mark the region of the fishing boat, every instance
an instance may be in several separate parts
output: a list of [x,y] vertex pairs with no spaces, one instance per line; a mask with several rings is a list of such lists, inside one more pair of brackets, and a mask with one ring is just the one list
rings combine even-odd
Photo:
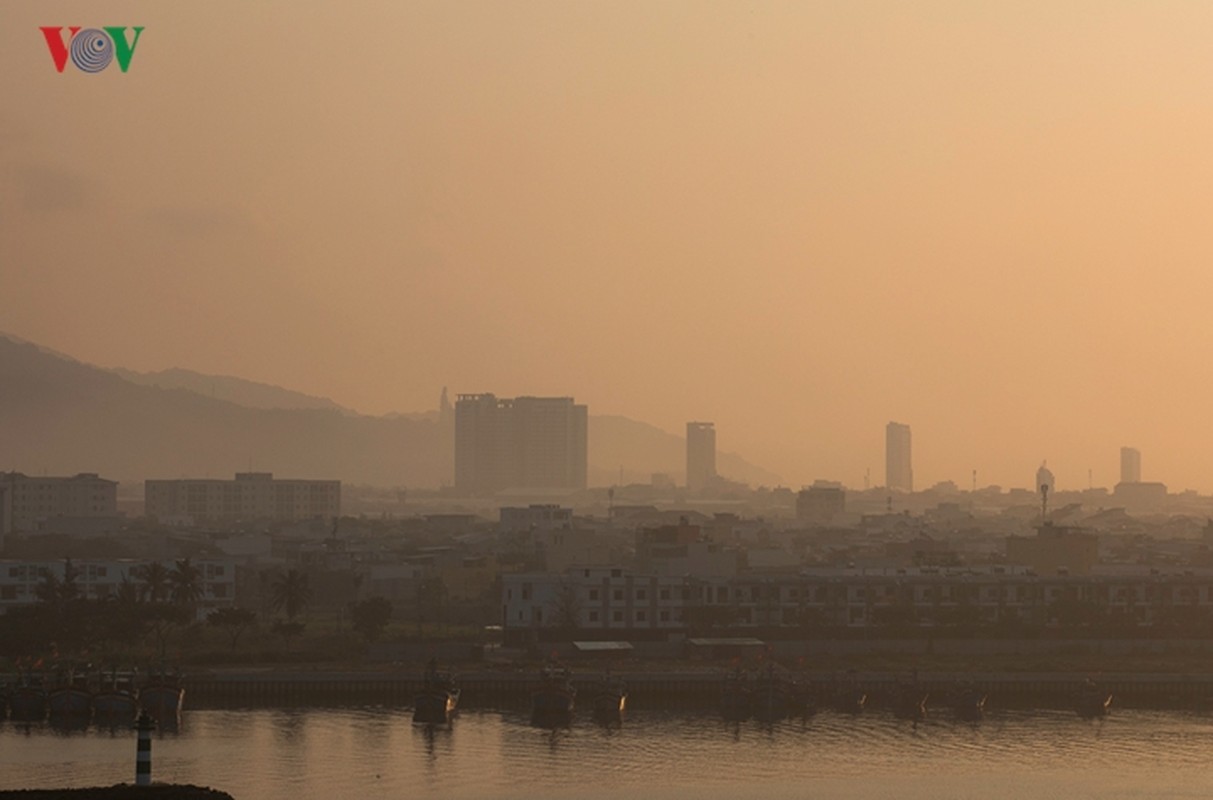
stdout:
[[907,685],[900,688],[894,697],[893,710],[896,717],[917,722],[925,718],[927,714],[927,701],[929,697],[929,693],[917,685]]
[[793,685],[781,675],[776,674],[773,664],[768,664],[766,671],[758,677],[751,690],[749,697],[751,712],[756,719],[766,722],[776,721],[790,715],[793,710]]
[[752,686],[748,675],[738,667],[726,674],[721,690],[720,703],[721,714],[727,720],[733,721],[744,720],[750,715]]
[[621,720],[625,709],[628,695],[625,683],[621,679],[613,678],[609,671],[591,688],[590,694],[594,718],[602,721],[609,722]]
[[159,723],[163,724],[175,722],[182,711],[185,690],[182,685],[180,675],[168,673],[162,670],[149,674],[147,681],[139,688],[138,697],[140,708]]
[[13,721],[30,721],[41,720],[47,714],[47,693],[40,678],[30,673],[22,673],[15,685],[11,686],[8,693],[8,703]]
[[568,667],[553,662],[546,665],[540,672],[540,686],[532,695],[532,721],[540,724],[568,722],[571,718],[577,692],[572,682],[571,672]]
[[1075,707],[1078,714],[1085,718],[1092,718],[1103,717],[1108,713],[1113,697],[1111,693],[1098,687],[1094,681],[1087,679],[1075,699]]
[[441,723],[446,722],[457,706],[461,691],[456,685],[454,677],[450,673],[438,671],[436,662],[431,659],[424,676],[422,688],[415,697],[414,708],[414,722]]
[[847,687],[836,688],[831,698],[831,706],[838,711],[855,714],[862,712],[866,705],[868,697],[862,689],[853,686]]
[[93,709],[98,720],[115,724],[130,723],[135,719],[138,709],[138,689],[136,685],[136,676],[134,672],[120,672],[113,670],[106,676],[102,676],[99,689],[93,698]]
[[963,687],[956,698],[955,707],[956,714],[960,719],[968,721],[980,721],[984,716],[985,705],[987,700],[987,695],[972,687]]
[[93,692],[89,689],[87,676],[70,668],[66,672],[59,674],[56,685],[47,693],[47,705],[51,719],[70,720],[87,720],[91,715],[92,710]]

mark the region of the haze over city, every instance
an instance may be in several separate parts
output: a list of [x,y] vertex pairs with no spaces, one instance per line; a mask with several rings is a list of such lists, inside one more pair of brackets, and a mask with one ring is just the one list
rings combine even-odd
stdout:
[[[0,329],[90,363],[146,371],[177,367],[277,384],[372,414],[433,409],[439,391],[575,397],[595,414],[622,414],[679,433],[688,420],[714,420],[720,445],[798,485],[822,477],[862,487],[866,468],[879,484],[888,420],[913,426],[915,487],[945,480],[1026,487],[1043,458],[1065,488],[1115,484],[1121,445],[1142,449],[1145,479],[1210,492],[1206,318],[1212,243],[1204,217],[1210,202],[1213,7],[1175,3],[874,4],[600,3],[323,5],[265,3],[108,4],[99,22],[95,3],[11,4],[2,11],[3,107],[0,118]],[[142,24],[149,31],[128,74],[95,76],[54,72],[37,25]]]

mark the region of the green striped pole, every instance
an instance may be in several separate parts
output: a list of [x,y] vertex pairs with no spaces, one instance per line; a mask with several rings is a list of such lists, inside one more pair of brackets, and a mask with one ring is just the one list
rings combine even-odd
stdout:
[[154,722],[146,712],[141,712],[136,723],[136,729],[138,733],[136,763],[136,786],[149,786],[151,782],[151,733],[155,726]]

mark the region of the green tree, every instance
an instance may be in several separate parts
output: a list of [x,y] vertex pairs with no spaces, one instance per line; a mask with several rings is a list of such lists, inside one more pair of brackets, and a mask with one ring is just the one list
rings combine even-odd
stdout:
[[228,637],[231,649],[235,651],[240,637],[244,632],[256,624],[257,616],[253,610],[237,607],[227,607],[213,610],[207,617],[207,623],[212,626],[223,629]]
[[161,663],[166,660],[168,640],[173,631],[186,626],[190,622],[189,612],[185,607],[161,603],[143,605],[140,612],[145,624],[146,628],[154,639]]
[[203,592],[201,571],[186,558],[177,561],[167,577],[170,598],[173,603],[192,609],[201,597]]
[[307,576],[295,569],[291,569],[286,573],[278,577],[271,586],[271,604],[274,611],[283,610],[291,622],[305,609],[311,600],[312,594]]
[[170,597],[169,571],[157,560],[137,567],[134,571],[134,575],[141,585],[141,597],[153,603],[158,603],[166,600]]
[[392,604],[385,597],[375,596],[360,602],[351,604],[350,610],[354,630],[369,642],[374,642],[379,639],[391,618],[393,611]]

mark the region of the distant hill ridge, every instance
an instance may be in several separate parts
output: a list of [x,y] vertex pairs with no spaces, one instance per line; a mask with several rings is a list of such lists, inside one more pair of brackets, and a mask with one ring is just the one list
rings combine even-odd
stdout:
[[[190,476],[224,477],[248,468],[301,478],[336,478],[351,483],[384,486],[436,487],[451,484],[453,475],[453,428],[434,411],[376,417],[361,415],[330,400],[240,378],[208,375],[178,368],[148,373],[98,368],[14,337],[0,334],[0,469],[52,474],[94,472],[123,481]],[[684,438],[625,417],[592,415],[589,420],[590,484],[615,483],[622,468],[625,481],[644,480],[657,471],[680,478],[684,470]],[[719,471],[727,477],[756,484],[776,484],[779,478],[733,454],[719,453]]]

